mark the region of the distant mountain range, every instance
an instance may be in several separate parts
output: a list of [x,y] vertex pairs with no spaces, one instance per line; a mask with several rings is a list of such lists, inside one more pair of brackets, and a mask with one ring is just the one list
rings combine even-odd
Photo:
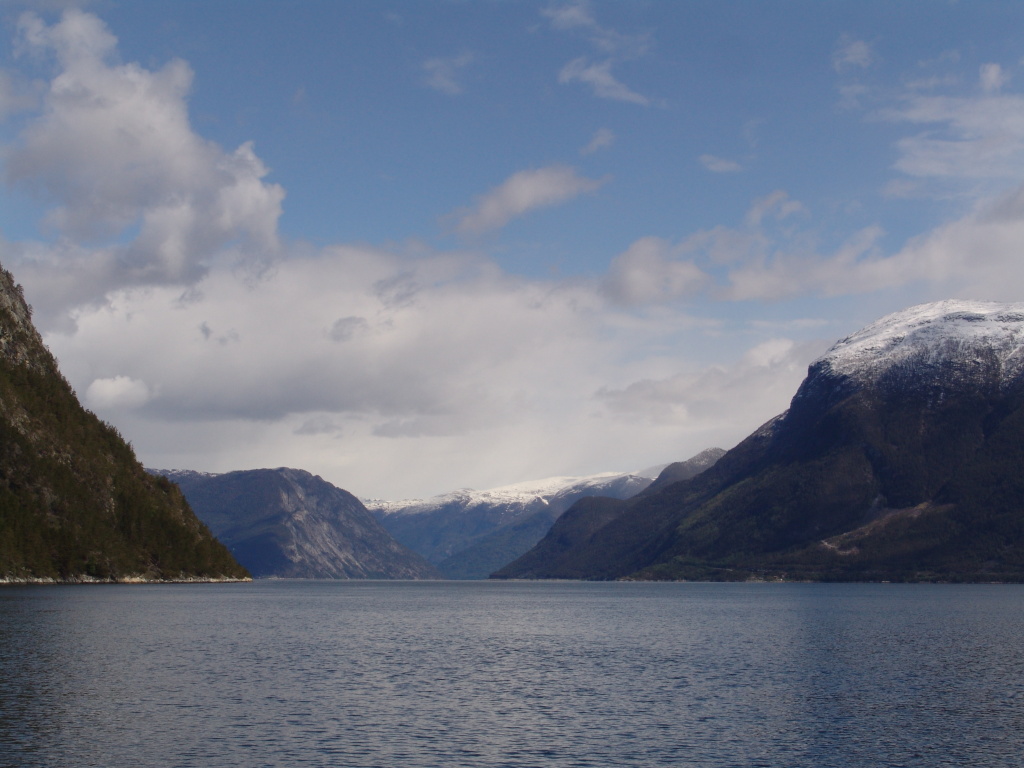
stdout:
[[303,470],[281,468],[250,470],[213,474],[185,470],[150,470],[177,483],[200,518],[255,577],[346,579],[435,579],[441,576],[431,564],[393,539],[355,496]]
[[788,411],[764,425],[703,473],[687,480],[660,483],[632,500],[583,499],[566,512],[534,549],[495,573],[498,578],[885,580],[922,581],[1024,581],[1024,304],[947,301],[897,312],[842,340],[812,364]]
[[626,499],[646,489],[662,470],[681,478],[691,476],[713,464],[725,451],[710,449],[688,461],[633,473],[608,473],[586,477],[555,477],[480,491],[464,489],[428,499],[393,502],[370,500],[365,504],[395,538],[436,565],[446,579],[482,579],[529,550],[544,536],[558,517],[579,499],[592,496]]
[[82,407],[31,321],[31,311],[10,272],[0,269],[0,581],[150,581],[248,579],[248,574],[191,511],[180,491],[165,479],[148,476],[119,432]]
[[212,474],[177,470],[145,472],[117,431],[81,407],[31,322],[31,313],[11,275],[0,269],[0,581],[142,581],[246,578],[253,575],[298,578],[523,578],[763,580],[1024,581],[1024,304],[947,301],[897,312],[838,342],[811,366],[788,409],[731,450],[710,449],[687,461],[644,472],[556,478],[481,491],[463,490],[426,500],[366,502],[305,471],[281,468]]

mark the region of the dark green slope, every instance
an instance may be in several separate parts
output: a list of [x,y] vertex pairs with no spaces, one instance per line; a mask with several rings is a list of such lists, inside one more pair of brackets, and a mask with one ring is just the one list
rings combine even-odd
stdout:
[[867,385],[836,374],[826,363],[812,368],[787,413],[763,427],[701,475],[626,502],[579,505],[567,511],[535,549],[494,575],[501,578],[554,578],[735,579],[1024,581],[1024,382],[1017,374],[1008,378],[1001,362],[979,350],[941,360],[927,350]]
[[0,580],[143,580],[245,578],[249,575],[193,514],[177,487],[164,479],[148,476],[118,432],[82,407],[31,323],[30,312],[10,273],[0,269]]

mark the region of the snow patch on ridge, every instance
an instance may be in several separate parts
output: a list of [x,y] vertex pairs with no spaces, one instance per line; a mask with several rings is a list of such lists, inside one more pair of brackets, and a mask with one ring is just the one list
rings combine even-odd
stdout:
[[875,381],[881,373],[910,360],[936,363],[951,359],[969,362],[978,359],[979,353],[993,353],[999,364],[1003,381],[1013,380],[1024,371],[1024,303],[1006,303],[958,300],[947,300],[913,307],[886,316],[838,342],[810,367],[826,366],[832,373],[862,382]]
[[524,505],[533,502],[548,503],[551,498],[571,489],[586,487],[595,489],[595,493],[602,487],[614,481],[631,475],[644,480],[653,480],[656,474],[650,476],[650,469],[631,473],[608,472],[590,476],[559,476],[517,483],[486,490],[462,489],[427,499],[412,499],[397,501],[389,501],[377,499],[360,499],[368,509],[385,514],[415,514],[429,511],[454,503],[461,503],[468,507],[483,504],[493,505],[510,504]]

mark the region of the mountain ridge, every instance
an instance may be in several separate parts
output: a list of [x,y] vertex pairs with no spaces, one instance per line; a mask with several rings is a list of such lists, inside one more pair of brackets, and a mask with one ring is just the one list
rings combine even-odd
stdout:
[[914,307],[888,316],[839,342],[812,364],[786,412],[760,427],[703,474],[626,502],[590,502],[569,509],[534,550],[495,574],[499,578],[569,578],[1020,581],[1024,580],[1024,477],[1024,365],[1024,304],[951,301]]
[[366,505],[394,537],[437,566],[445,577],[459,579],[481,579],[529,549],[541,538],[551,525],[576,499],[589,495],[609,495],[619,498],[631,496],[643,490],[654,479],[633,473],[608,472],[584,477],[558,476],[506,485],[481,491],[462,489],[431,498],[392,502],[370,501]]
[[343,579],[427,579],[440,577],[435,568],[419,556],[394,540],[354,495],[305,470],[284,467],[219,473],[207,473],[188,470],[148,470],[178,484],[199,516],[256,577]]

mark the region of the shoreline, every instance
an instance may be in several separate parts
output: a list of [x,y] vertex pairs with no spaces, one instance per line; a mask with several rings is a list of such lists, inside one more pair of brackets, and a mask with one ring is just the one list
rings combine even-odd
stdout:
[[240,583],[252,582],[253,578],[229,577],[200,577],[196,576],[173,578],[155,578],[138,575],[132,575],[111,579],[102,579],[84,575],[63,578],[29,576],[25,577],[0,576],[0,586],[43,585],[58,585],[62,586],[85,585],[148,584],[182,584],[195,583],[199,584]]

